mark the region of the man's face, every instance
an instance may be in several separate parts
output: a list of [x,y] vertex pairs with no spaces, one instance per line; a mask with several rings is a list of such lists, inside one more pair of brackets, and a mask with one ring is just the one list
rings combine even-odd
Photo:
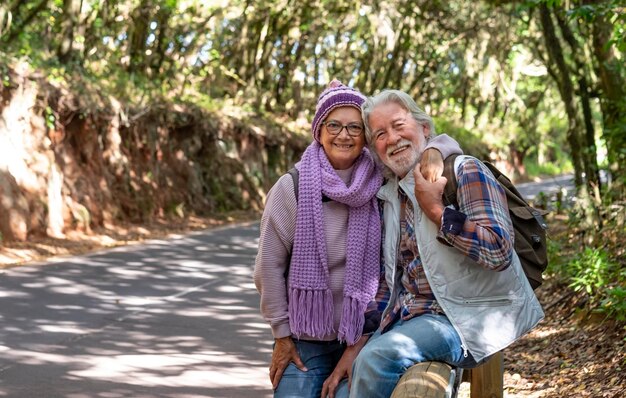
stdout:
[[394,102],[390,102],[378,106],[371,112],[368,120],[372,135],[375,151],[385,165],[391,169],[395,174],[402,178],[412,169],[417,162],[426,145],[426,137],[430,135],[429,127],[418,123],[406,109]]

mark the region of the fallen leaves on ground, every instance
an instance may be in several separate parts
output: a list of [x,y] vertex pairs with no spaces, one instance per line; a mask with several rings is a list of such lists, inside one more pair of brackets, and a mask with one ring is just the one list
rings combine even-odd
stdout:
[[574,293],[569,286],[550,278],[544,285],[536,291],[546,314],[545,319],[528,335],[505,350],[505,373],[504,377],[505,397],[596,397],[619,398],[626,397],[626,326],[607,319],[602,315],[585,311],[583,305],[586,301],[585,293]]

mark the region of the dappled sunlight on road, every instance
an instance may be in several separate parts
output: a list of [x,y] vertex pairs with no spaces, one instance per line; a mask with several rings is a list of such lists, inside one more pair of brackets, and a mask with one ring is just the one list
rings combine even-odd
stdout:
[[[113,379],[119,382],[144,386],[171,386],[210,385],[214,388],[219,387],[253,387],[258,384],[257,378],[267,375],[266,366],[253,366],[244,362],[238,357],[222,352],[212,352],[208,351],[187,355],[116,355],[82,358],[81,362],[91,364],[87,369],[69,372],[69,380],[73,377],[81,378],[107,380]],[[224,371],[224,364],[230,364],[227,374]]]
[[11,298],[20,298],[24,299],[29,297],[29,295],[25,293],[21,292],[11,291],[0,291],[0,298],[6,298],[10,297]]
[[251,280],[258,233],[256,225],[236,232],[227,228],[203,234],[197,233],[169,241],[152,241],[140,246],[120,248],[88,256],[71,258],[51,264],[7,269],[0,277],[0,289],[3,302],[1,317],[4,326],[0,331],[0,396],[93,397],[271,397],[268,369],[272,348],[271,331],[258,312],[258,295]]

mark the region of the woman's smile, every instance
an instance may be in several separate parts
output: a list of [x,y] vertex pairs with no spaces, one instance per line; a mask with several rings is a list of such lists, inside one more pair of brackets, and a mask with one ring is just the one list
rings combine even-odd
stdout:
[[337,148],[345,150],[349,150],[353,148],[355,146],[352,144],[345,144],[333,143],[333,146],[337,147]]

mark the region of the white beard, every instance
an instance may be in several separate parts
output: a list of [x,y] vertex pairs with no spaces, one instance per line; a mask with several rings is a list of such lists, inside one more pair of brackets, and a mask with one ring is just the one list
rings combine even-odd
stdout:
[[[402,178],[410,171],[411,171],[419,159],[419,153],[411,141],[404,139],[393,147],[387,149],[387,158],[384,164],[396,175]],[[391,157],[391,153],[395,150],[406,145],[410,146],[402,154]]]

